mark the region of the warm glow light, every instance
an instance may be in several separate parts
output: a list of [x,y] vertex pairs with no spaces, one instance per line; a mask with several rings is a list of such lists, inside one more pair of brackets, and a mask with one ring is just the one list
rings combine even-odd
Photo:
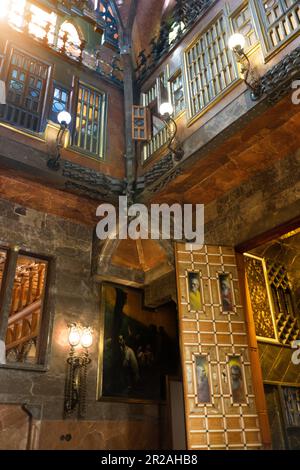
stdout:
[[71,23],[67,21],[62,24],[62,25],[59,32],[57,45],[60,50],[63,46],[63,38],[65,33],[67,33],[68,37],[66,45],[66,49],[67,53],[74,57],[79,57],[80,53],[79,45],[80,46],[81,45],[81,41],[77,30],[75,26]]
[[159,111],[162,116],[167,115],[172,115],[173,113],[173,107],[171,103],[169,102],[165,102],[161,104],[160,107]]
[[81,339],[81,343],[82,347],[87,348],[91,347],[91,346],[93,342],[93,337],[91,328],[83,328]]
[[26,0],[1,0],[0,7],[0,19],[6,19],[8,23],[18,28],[21,28],[23,24],[23,20]]
[[68,125],[71,123],[71,118],[72,120],[70,113],[66,111],[62,111],[58,114],[57,119],[59,124],[63,124]]
[[41,39],[45,37],[46,26],[50,23],[50,27],[48,35],[48,40],[49,44],[54,44],[54,35],[55,27],[57,19],[57,15],[53,12],[49,13],[34,5],[31,5],[30,10],[32,14],[31,20],[29,26],[29,32],[33,35]]
[[228,46],[231,50],[238,49],[236,48],[244,49],[246,42],[245,38],[242,34],[236,33],[231,36],[228,41]]
[[71,325],[69,330],[69,334],[68,341],[69,339],[69,344],[74,347],[78,345],[80,342],[81,336],[81,332],[79,327],[74,324],[72,325]]

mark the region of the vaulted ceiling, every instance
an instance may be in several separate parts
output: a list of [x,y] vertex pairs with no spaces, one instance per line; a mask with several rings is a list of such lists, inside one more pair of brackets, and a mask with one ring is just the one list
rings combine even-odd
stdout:
[[132,42],[135,53],[139,52],[143,49],[147,49],[151,38],[158,34],[162,16],[172,7],[176,0],[111,0],[111,2],[114,6],[124,27],[130,30],[132,29]]

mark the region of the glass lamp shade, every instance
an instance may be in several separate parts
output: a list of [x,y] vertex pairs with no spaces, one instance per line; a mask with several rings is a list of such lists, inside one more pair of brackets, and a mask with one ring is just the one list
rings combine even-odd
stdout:
[[59,124],[63,124],[68,125],[71,123],[71,118],[72,120],[70,113],[69,113],[66,111],[62,111],[58,114],[57,119]]
[[246,42],[245,38],[242,34],[238,33],[231,35],[228,41],[228,46],[231,50],[238,49],[244,49]]
[[159,111],[162,116],[167,115],[172,115],[173,113],[173,107],[171,103],[169,102],[165,102],[161,104],[160,107]]
[[74,346],[73,347],[77,346],[80,342],[81,337],[81,333],[80,328],[75,325],[72,325],[70,328],[69,332],[69,336],[68,338],[70,346]]
[[84,328],[81,337],[81,343],[82,347],[87,348],[91,347],[91,346],[93,342],[93,337],[92,332],[90,328]]

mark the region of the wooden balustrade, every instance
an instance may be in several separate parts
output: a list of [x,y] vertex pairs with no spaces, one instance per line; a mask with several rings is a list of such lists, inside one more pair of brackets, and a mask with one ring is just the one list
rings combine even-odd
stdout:
[[22,264],[17,267],[14,284],[10,314],[8,321],[8,326],[6,340],[6,346],[8,351],[14,348],[19,348],[30,340],[34,340],[38,337],[42,303],[42,298],[45,276],[46,264],[34,262],[30,264]]

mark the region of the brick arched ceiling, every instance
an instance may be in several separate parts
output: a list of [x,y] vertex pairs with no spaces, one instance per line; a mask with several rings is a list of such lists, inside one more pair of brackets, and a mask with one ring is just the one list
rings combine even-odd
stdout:
[[138,3],[132,32],[133,48],[136,55],[143,49],[148,50],[149,44],[151,39],[158,34],[161,22],[161,19],[165,11],[169,4],[168,2],[173,2],[173,0],[138,0]]
[[134,52],[137,53],[143,49],[147,50],[151,39],[158,34],[163,14],[164,15],[174,6],[175,0],[109,0],[116,11],[124,27],[132,28],[132,39]]

